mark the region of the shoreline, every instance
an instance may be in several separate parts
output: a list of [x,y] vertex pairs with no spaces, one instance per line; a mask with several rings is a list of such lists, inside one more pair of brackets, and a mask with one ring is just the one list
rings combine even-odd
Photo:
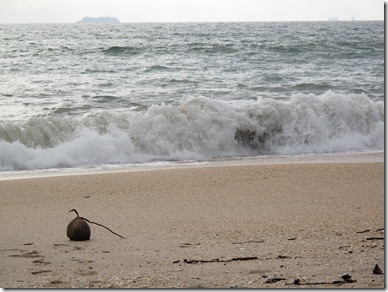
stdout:
[[[129,171],[46,177],[0,181],[1,230],[0,255],[3,268],[0,272],[0,286],[10,288],[84,288],[89,287],[116,288],[276,288],[384,288],[385,276],[372,273],[376,264],[384,271],[384,180],[383,155],[379,153],[377,161],[366,162],[364,155],[359,156],[357,161],[347,162],[342,161],[298,163],[287,161],[239,164],[215,165],[211,167],[190,167],[151,169],[144,171]],[[122,239],[95,225],[91,225],[91,240],[79,242],[71,241],[66,237],[66,226],[75,216],[67,212],[73,208],[77,209],[81,216],[104,225],[127,239]],[[350,275],[352,281],[343,281],[344,274]]]
[[0,181],[7,180],[64,176],[81,175],[102,174],[128,172],[146,171],[153,170],[182,168],[205,167],[236,165],[253,165],[257,164],[262,165],[280,164],[301,163],[341,163],[384,162],[384,151],[369,151],[367,152],[328,153],[319,153],[292,155],[267,155],[251,157],[228,157],[203,161],[188,161],[172,162],[164,161],[145,163],[133,164],[92,166],[86,167],[47,169],[24,170],[16,171],[6,171],[0,172]]

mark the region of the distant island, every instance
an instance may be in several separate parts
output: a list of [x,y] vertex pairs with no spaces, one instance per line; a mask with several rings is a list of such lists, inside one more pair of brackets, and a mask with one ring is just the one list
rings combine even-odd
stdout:
[[121,22],[115,17],[84,17],[83,19],[77,22],[78,23],[98,23],[113,24],[117,24]]

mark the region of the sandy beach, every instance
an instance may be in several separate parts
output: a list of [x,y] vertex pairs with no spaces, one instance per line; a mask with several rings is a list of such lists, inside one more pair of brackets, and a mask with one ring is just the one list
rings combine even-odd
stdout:
[[[56,288],[83,287],[216,288],[325,288],[384,288],[385,274],[373,274],[373,269],[377,264],[384,273],[384,158],[381,152],[375,159],[313,161],[282,163],[259,162],[210,164],[193,167],[150,169],[135,171],[0,180],[0,218],[1,226],[0,255],[1,259],[0,286],[8,288],[52,287]],[[81,216],[104,225],[126,238],[121,239],[102,227],[91,224],[91,240],[80,242],[70,241],[65,234],[67,225],[76,215],[67,212],[73,208],[77,209]]]

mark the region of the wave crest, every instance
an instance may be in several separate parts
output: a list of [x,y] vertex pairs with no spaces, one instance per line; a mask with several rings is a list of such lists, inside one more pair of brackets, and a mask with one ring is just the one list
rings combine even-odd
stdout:
[[85,165],[146,162],[156,160],[204,160],[217,157],[271,154],[291,154],[333,152],[368,150],[384,150],[384,102],[370,100],[366,95],[341,95],[329,91],[321,95],[295,94],[287,101],[264,99],[245,101],[221,101],[203,97],[184,99],[177,105],[153,105],[143,112],[128,111],[119,115],[107,111],[95,116],[91,116],[80,119],[58,118],[34,118],[18,125],[0,124],[0,170],[11,170],[66,167]]

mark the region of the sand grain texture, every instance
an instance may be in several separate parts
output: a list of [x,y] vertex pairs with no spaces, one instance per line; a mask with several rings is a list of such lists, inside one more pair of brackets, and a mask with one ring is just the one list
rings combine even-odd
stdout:
[[[0,181],[1,258],[0,287],[169,287],[186,288],[207,287],[211,288],[248,287],[252,288],[277,287],[302,287],[339,287],[343,288],[362,287],[384,287],[384,275],[373,274],[373,269],[377,263],[384,273],[384,240],[371,238],[384,238],[384,162],[358,163],[312,163],[261,165],[231,165],[70,176]],[[67,211],[77,208],[80,216],[105,225],[126,238],[122,239],[99,227],[91,225],[92,231],[91,241],[73,242],[66,237],[66,225],[75,217]],[[343,283],[341,277],[348,273],[355,282]]]

